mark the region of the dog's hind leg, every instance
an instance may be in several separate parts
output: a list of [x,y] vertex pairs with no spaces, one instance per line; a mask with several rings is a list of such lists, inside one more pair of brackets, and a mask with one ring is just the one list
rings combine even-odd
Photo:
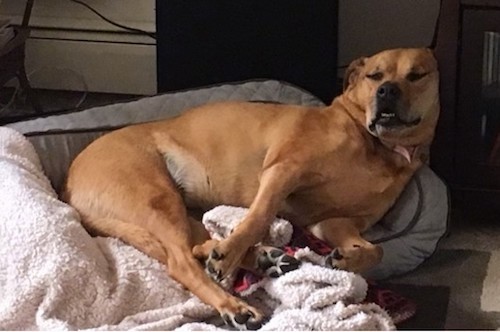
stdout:
[[345,218],[334,218],[325,220],[309,227],[309,230],[317,237],[325,241],[335,249],[329,255],[326,261],[328,265],[332,267],[358,273],[366,271],[380,262],[383,256],[383,252],[382,248],[367,241],[361,237],[359,229],[356,226],[356,220]]
[[[165,228],[155,221],[149,222],[150,229],[117,219],[106,218],[92,221],[87,219],[84,224],[91,230],[99,228],[98,232],[93,233],[116,237],[129,244],[167,266],[169,275],[188,289],[206,303],[211,305],[217,309],[226,322],[236,327],[247,329],[254,329],[259,328],[264,317],[258,310],[226,292],[207,275],[200,264],[191,254],[191,247],[177,229],[175,237],[170,235],[166,240],[159,229]],[[160,240],[160,236],[165,241],[169,241],[171,245],[165,246]],[[158,230],[153,233],[153,228]]]
[[134,247],[145,254],[165,264],[167,255],[165,250],[155,235],[140,226],[117,219],[109,218],[100,218],[102,219],[92,220],[87,219],[82,222],[87,231],[93,236],[107,236],[117,238],[126,243]]
[[[261,326],[264,317],[260,311],[227,292],[206,274],[203,265],[192,255],[192,249],[200,234],[192,229],[192,224],[189,220],[183,200],[172,181],[166,174],[166,170],[160,167],[152,167],[142,170],[140,165],[130,161],[130,168],[139,168],[134,177],[115,171],[96,173],[92,183],[82,182],[79,187],[70,181],[66,198],[80,213],[83,225],[93,233],[120,238],[124,241],[166,265],[169,275],[206,303],[214,307],[226,321],[236,327],[244,329],[255,329]],[[113,191],[116,187],[120,190]]]

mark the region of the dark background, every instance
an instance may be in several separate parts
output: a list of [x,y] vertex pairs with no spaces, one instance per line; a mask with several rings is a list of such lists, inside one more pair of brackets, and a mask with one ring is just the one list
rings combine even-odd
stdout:
[[330,0],[242,0],[238,1],[224,0],[211,1],[201,0],[171,0],[157,2],[157,44],[158,92],[174,91],[224,82],[231,82],[259,78],[267,78],[283,80],[308,90],[329,104],[337,92],[337,76],[338,2]]

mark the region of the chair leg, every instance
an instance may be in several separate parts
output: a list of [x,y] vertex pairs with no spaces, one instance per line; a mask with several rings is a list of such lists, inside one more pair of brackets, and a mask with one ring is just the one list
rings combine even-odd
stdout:
[[43,110],[34,91],[31,87],[28,79],[26,74],[24,64],[19,70],[16,76],[17,76],[18,79],[22,88],[26,91],[27,97],[30,102],[36,113],[42,114]]

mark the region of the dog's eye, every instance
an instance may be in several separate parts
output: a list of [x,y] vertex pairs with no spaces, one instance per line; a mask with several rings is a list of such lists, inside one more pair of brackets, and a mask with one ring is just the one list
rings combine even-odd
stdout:
[[406,77],[407,80],[411,82],[413,82],[421,79],[427,75],[429,73],[420,73],[410,72]]
[[372,80],[376,81],[380,81],[383,77],[383,73],[381,72],[374,72],[376,73],[368,74],[367,73],[366,77]]

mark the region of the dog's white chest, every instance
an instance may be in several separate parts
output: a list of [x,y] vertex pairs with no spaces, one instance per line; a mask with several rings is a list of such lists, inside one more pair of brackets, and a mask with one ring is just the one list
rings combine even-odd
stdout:
[[188,155],[184,154],[181,156],[174,152],[170,152],[163,155],[167,169],[172,179],[182,196],[187,206],[196,206],[203,205],[203,201],[210,197],[211,187],[210,179],[207,174],[203,166],[194,158]]

